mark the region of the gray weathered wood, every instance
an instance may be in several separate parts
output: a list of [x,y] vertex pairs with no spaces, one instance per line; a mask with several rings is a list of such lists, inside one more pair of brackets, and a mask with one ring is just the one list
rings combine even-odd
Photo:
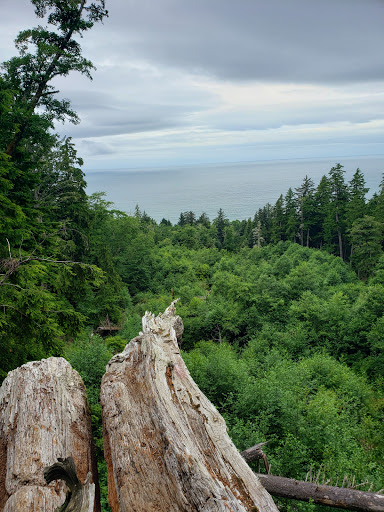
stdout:
[[[47,485],[44,479],[44,467],[49,466],[57,461],[58,457],[65,458],[73,455],[80,480],[84,481],[89,471],[96,477],[97,470],[92,451],[92,441],[90,417],[84,384],[78,374],[64,358],[50,358],[37,362],[30,362],[9,373],[0,388],[0,512],[51,512],[64,503],[66,494],[64,482],[57,482]],[[96,502],[89,510],[100,510]]]
[[148,312],[143,318],[143,332],[129,343],[121,354],[114,356],[108,365],[101,385],[105,453],[108,469],[108,481],[110,505],[113,512],[186,512],[190,511],[209,512],[229,511],[238,512],[278,512],[273,501],[228,437],[224,420],[218,412],[193,381],[180,355],[174,325],[181,332],[180,318],[175,315],[175,307],[173,303],[164,313],[156,318]]
[[384,495],[380,494],[360,491],[352,489],[336,487],[307,482],[271,475],[257,474],[260,480],[264,486],[272,495],[292,499],[304,501],[312,501],[318,504],[331,506],[331,507],[364,512],[384,512]]

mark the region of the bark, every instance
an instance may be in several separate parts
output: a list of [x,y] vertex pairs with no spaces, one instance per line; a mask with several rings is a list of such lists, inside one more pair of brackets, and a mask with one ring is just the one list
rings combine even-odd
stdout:
[[352,489],[336,487],[301,481],[270,475],[258,474],[259,479],[268,492],[275,496],[304,501],[308,501],[313,500],[314,503],[339,508],[356,511],[375,512],[384,512],[384,495],[380,494],[360,491]]
[[[51,512],[64,503],[66,496],[66,488],[64,482],[58,482],[47,485],[44,478],[44,468],[56,462],[58,458],[73,456],[79,477],[83,483],[89,471],[93,476],[93,480],[97,480],[97,466],[93,455],[90,417],[84,384],[80,377],[63,358],[50,358],[42,361],[28,363],[9,373],[0,390],[0,512],[22,511],[43,512]],[[99,511],[98,498],[89,510]]]
[[180,325],[180,318],[175,315],[175,308],[173,302],[163,315],[156,317],[148,313],[143,317],[143,332],[129,343],[121,354],[115,355],[109,363],[102,382],[101,391],[105,452],[108,469],[109,500],[112,512],[188,512],[239,511],[278,512],[273,501],[228,437],[224,420],[193,381],[180,355],[174,325]]

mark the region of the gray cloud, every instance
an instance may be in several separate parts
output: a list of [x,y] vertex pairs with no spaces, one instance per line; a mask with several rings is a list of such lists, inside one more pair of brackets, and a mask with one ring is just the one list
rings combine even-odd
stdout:
[[[105,0],[111,16],[101,25],[96,25],[80,40],[84,55],[97,65],[93,83],[74,73],[56,82],[62,97],[68,97],[82,120],[79,126],[58,126],[59,131],[77,139],[81,151],[97,160],[115,161],[124,167],[130,155],[144,162],[154,154],[152,161],[183,159],[216,161],[264,156],[274,148],[297,144],[319,147],[323,144],[379,145],[384,130],[368,131],[365,122],[384,119],[384,68],[382,64],[384,0],[228,0]],[[30,0],[1,0],[0,39],[1,61],[17,53],[11,43],[19,31],[43,22],[35,18]],[[260,93],[260,101],[239,101],[240,87],[254,87],[257,95],[260,84],[266,87]],[[285,127],[307,126],[313,137],[305,137],[305,129],[292,132],[293,136],[285,139]],[[349,123],[359,125],[353,132],[330,129],[334,123]],[[248,131],[253,131],[253,142],[247,142]],[[284,88],[270,95],[268,88]],[[265,149],[257,154],[256,147]]]
[[99,156],[110,155],[114,153],[114,149],[109,146],[106,144],[89,140],[83,140],[82,143],[82,149],[89,154],[91,154],[94,156]]
[[[123,62],[128,59],[144,59],[159,66],[175,67],[186,71],[206,74],[227,80],[258,80],[303,82],[307,83],[318,82],[373,81],[383,79],[382,50],[384,46],[384,2],[380,0],[240,0],[157,0],[106,0],[110,15],[103,25],[96,25],[81,42],[86,52],[95,62],[112,57]],[[2,0],[2,37],[7,37],[14,31],[12,40],[19,29],[42,22],[34,17],[32,6],[28,0]],[[3,42],[0,47],[7,50]]]
[[381,54],[384,43],[383,21],[384,17],[384,3],[380,0],[267,0],[226,0],[165,0],[154,2],[139,0],[110,0],[111,17],[105,28],[119,26],[122,33],[119,38],[119,43],[130,56],[138,56],[161,64],[214,75],[222,79],[241,80],[260,80],[314,82],[365,81],[382,79],[384,75]]
[[206,118],[207,123],[209,122],[211,127],[216,129],[240,131],[254,129],[274,129],[283,126],[326,124],[339,122],[364,123],[378,119],[384,119],[384,94],[379,98],[350,98],[347,104],[335,100],[331,102],[320,98],[317,103],[309,104],[304,102],[291,105],[259,106],[239,109],[231,111],[219,111],[207,114],[202,113],[200,120]]
[[121,66],[115,65],[100,66],[93,83],[86,82],[84,79],[76,80],[61,79],[56,81],[56,85],[63,94],[71,99],[72,106],[78,113],[81,119],[80,125],[67,127],[75,137],[92,137],[116,135],[166,129],[183,125],[190,124],[194,114],[214,107],[219,101],[213,93],[195,85],[189,78],[173,70],[159,70],[150,68],[138,69],[131,65]]

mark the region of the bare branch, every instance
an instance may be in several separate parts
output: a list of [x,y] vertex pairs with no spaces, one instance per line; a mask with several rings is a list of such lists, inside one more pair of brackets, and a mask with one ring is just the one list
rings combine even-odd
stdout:
[[8,246],[9,256],[11,259],[12,257],[10,245],[10,243],[8,239],[9,238],[6,238]]

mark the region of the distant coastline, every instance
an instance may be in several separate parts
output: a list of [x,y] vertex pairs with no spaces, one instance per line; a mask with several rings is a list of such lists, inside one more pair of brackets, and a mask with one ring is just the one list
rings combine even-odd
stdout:
[[114,203],[115,208],[133,214],[136,204],[159,223],[164,217],[173,223],[177,222],[181,212],[191,210],[198,215],[204,212],[213,220],[219,208],[223,209],[229,220],[252,218],[256,211],[267,203],[274,204],[281,193],[285,194],[289,187],[298,187],[306,175],[312,178],[316,184],[336,163],[341,163],[345,170],[345,180],[349,181],[358,166],[365,176],[367,186],[370,190],[366,197],[371,197],[378,188],[384,172],[384,155],[374,156],[333,157],[310,159],[278,160],[268,161],[191,165],[134,169],[95,170],[86,172],[87,194],[99,191],[106,191],[106,198]]

